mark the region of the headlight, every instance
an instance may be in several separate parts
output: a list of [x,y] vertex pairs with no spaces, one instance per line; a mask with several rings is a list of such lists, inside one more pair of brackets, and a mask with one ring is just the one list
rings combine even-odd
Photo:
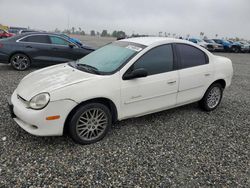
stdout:
[[46,107],[50,100],[50,95],[47,93],[41,93],[37,95],[32,98],[29,103],[29,107],[33,109],[37,110],[44,109],[42,108]]

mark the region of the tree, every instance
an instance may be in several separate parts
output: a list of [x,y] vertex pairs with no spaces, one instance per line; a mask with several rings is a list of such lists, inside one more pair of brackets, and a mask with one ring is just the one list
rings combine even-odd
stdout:
[[55,33],[60,33],[61,32],[57,27],[55,30]]
[[120,39],[126,38],[126,33],[123,31],[117,31],[116,35],[117,33],[117,36],[116,37]]
[[114,32],[113,30],[112,37],[117,37],[117,31],[115,30]]
[[94,30],[91,30],[91,36],[95,36],[96,35]]
[[102,37],[104,37],[108,36],[108,34],[107,30],[103,30],[101,34]]
[[200,32],[200,38],[202,39],[204,35],[204,32]]
[[75,27],[72,27],[72,34],[76,33],[75,32]]
[[79,33],[82,35],[85,35],[85,32],[83,30]]

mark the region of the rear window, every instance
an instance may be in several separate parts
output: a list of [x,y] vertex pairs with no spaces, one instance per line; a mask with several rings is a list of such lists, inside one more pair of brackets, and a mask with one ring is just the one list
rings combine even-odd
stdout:
[[48,36],[46,35],[31,35],[33,36],[28,36],[24,38],[21,40],[19,41],[26,42],[41,43],[43,43],[50,44],[50,40]]
[[208,58],[205,53],[201,50],[197,48],[190,45],[182,44],[176,44],[177,48],[178,49],[181,63],[181,68],[187,68],[197,66],[204,65],[208,63]]

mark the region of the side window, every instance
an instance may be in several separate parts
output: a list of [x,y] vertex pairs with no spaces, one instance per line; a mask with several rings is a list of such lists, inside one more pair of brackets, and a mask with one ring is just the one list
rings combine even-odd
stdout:
[[132,70],[140,68],[144,68],[148,71],[148,75],[152,75],[166,72],[174,70],[173,69],[173,55],[172,46],[170,45],[163,45],[152,49],[148,52],[147,52],[136,62],[131,66]]
[[177,48],[179,52],[181,65],[181,68],[187,68],[202,65],[207,64],[207,57],[205,53],[199,49],[194,47],[190,45],[182,44],[176,44]]
[[5,33],[4,30],[0,30],[0,34],[4,34]]
[[223,43],[219,40],[215,40],[216,43],[221,44]]
[[27,42],[40,43],[50,44],[50,41],[48,36],[46,35],[31,35],[33,36],[29,36],[27,37],[22,39],[21,41],[23,42]]
[[190,39],[191,42],[196,43],[198,42],[194,39]]
[[61,45],[69,45],[69,42],[59,37],[55,36],[50,36],[50,39],[52,44]]

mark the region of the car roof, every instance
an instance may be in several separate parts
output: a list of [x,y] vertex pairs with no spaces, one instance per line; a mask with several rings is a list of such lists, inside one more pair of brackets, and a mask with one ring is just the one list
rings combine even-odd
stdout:
[[164,43],[164,42],[168,43],[177,42],[183,42],[188,43],[185,40],[172,38],[160,37],[137,37],[135,38],[131,38],[120,40],[120,41],[136,43],[143,45],[148,46],[160,43]]

